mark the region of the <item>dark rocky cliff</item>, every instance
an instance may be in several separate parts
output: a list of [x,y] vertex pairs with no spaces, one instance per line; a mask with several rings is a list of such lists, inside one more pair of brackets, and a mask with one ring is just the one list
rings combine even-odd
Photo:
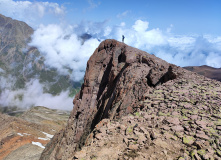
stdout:
[[[183,148],[182,138],[185,134],[189,136],[193,135],[188,133],[193,132],[196,139],[209,139],[205,131],[197,132],[197,130],[203,130],[199,125],[205,114],[219,118],[220,112],[219,108],[221,102],[220,97],[221,91],[220,86],[220,82],[211,80],[166,62],[154,56],[115,40],[105,40],[99,46],[91,57],[88,62],[83,84],[79,93],[75,96],[74,103],[74,108],[69,118],[66,128],[54,136],[52,140],[47,146],[41,156],[41,160],[56,159],[63,159],[65,160],[74,156],[76,152],[89,144],[91,137],[96,137],[95,133],[98,126],[105,119],[114,120],[118,121],[127,115],[142,112],[147,118],[137,122],[134,127],[138,127],[144,122],[146,129],[152,133],[156,132],[162,134],[166,131],[183,136],[178,137],[177,142],[181,146],[176,148]],[[156,137],[153,133],[150,141],[155,142]],[[121,136],[126,136],[127,130],[124,132],[123,126]],[[107,132],[108,128],[105,128],[105,137],[108,136]],[[215,130],[214,134],[220,134],[219,130]],[[217,93],[210,94],[211,89]],[[181,155],[179,150],[175,156]],[[199,123],[195,124],[194,117]],[[210,84],[210,88],[204,88]],[[103,133],[101,130],[97,133]],[[208,89],[209,93],[205,92]],[[216,128],[215,123],[213,128]]]

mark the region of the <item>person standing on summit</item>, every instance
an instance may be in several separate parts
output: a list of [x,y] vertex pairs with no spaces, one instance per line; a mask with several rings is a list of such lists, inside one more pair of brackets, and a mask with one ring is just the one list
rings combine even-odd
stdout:
[[122,37],[122,42],[124,43],[125,36],[123,34]]

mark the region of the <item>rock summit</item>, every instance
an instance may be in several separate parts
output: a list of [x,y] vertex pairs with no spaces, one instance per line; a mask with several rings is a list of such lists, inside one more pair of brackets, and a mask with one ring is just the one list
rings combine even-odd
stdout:
[[79,93],[75,97],[74,102],[74,107],[68,120],[66,128],[57,133],[46,147],[41,156],[41,160],[56,159],[60,159],[64,160],[71,159],[131,159],[164,158],[203,158],[217,157],[221,156],[220,144],[221,136],[221,115],[220,111],[221,101],[221,93],[220,82],[212,80],[169,63],[163,60],[145,52],[122,43],[115,40],[105,40],[98,47],[88,61],[83,84]]

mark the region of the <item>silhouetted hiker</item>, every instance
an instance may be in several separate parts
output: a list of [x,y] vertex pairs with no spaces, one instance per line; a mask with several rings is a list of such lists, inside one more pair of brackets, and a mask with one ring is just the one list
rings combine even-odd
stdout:
[[125,36],[123,34],[122,37],[122,42],[124,43]]

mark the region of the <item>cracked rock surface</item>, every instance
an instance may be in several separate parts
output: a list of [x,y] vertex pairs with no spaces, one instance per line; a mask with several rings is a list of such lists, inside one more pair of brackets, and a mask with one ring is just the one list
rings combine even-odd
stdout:
[[168,63],[154,56],[120,42],[113,40],[105,40],[99,46],[91,57],[88,62],[83,84],[80,92],[75,96],[74,103],[74,108],[69,118],[66,128],[60,132],[56,134],[50,143],[49,142],[42,154],[41,159],[149,159],[189,159],[193,158],[198,159],[219,159],[221,155],[220,145],[221,137],[221,115],[220,111],[221,101],[221,93],[220,82],[206,78],[197,74]]

